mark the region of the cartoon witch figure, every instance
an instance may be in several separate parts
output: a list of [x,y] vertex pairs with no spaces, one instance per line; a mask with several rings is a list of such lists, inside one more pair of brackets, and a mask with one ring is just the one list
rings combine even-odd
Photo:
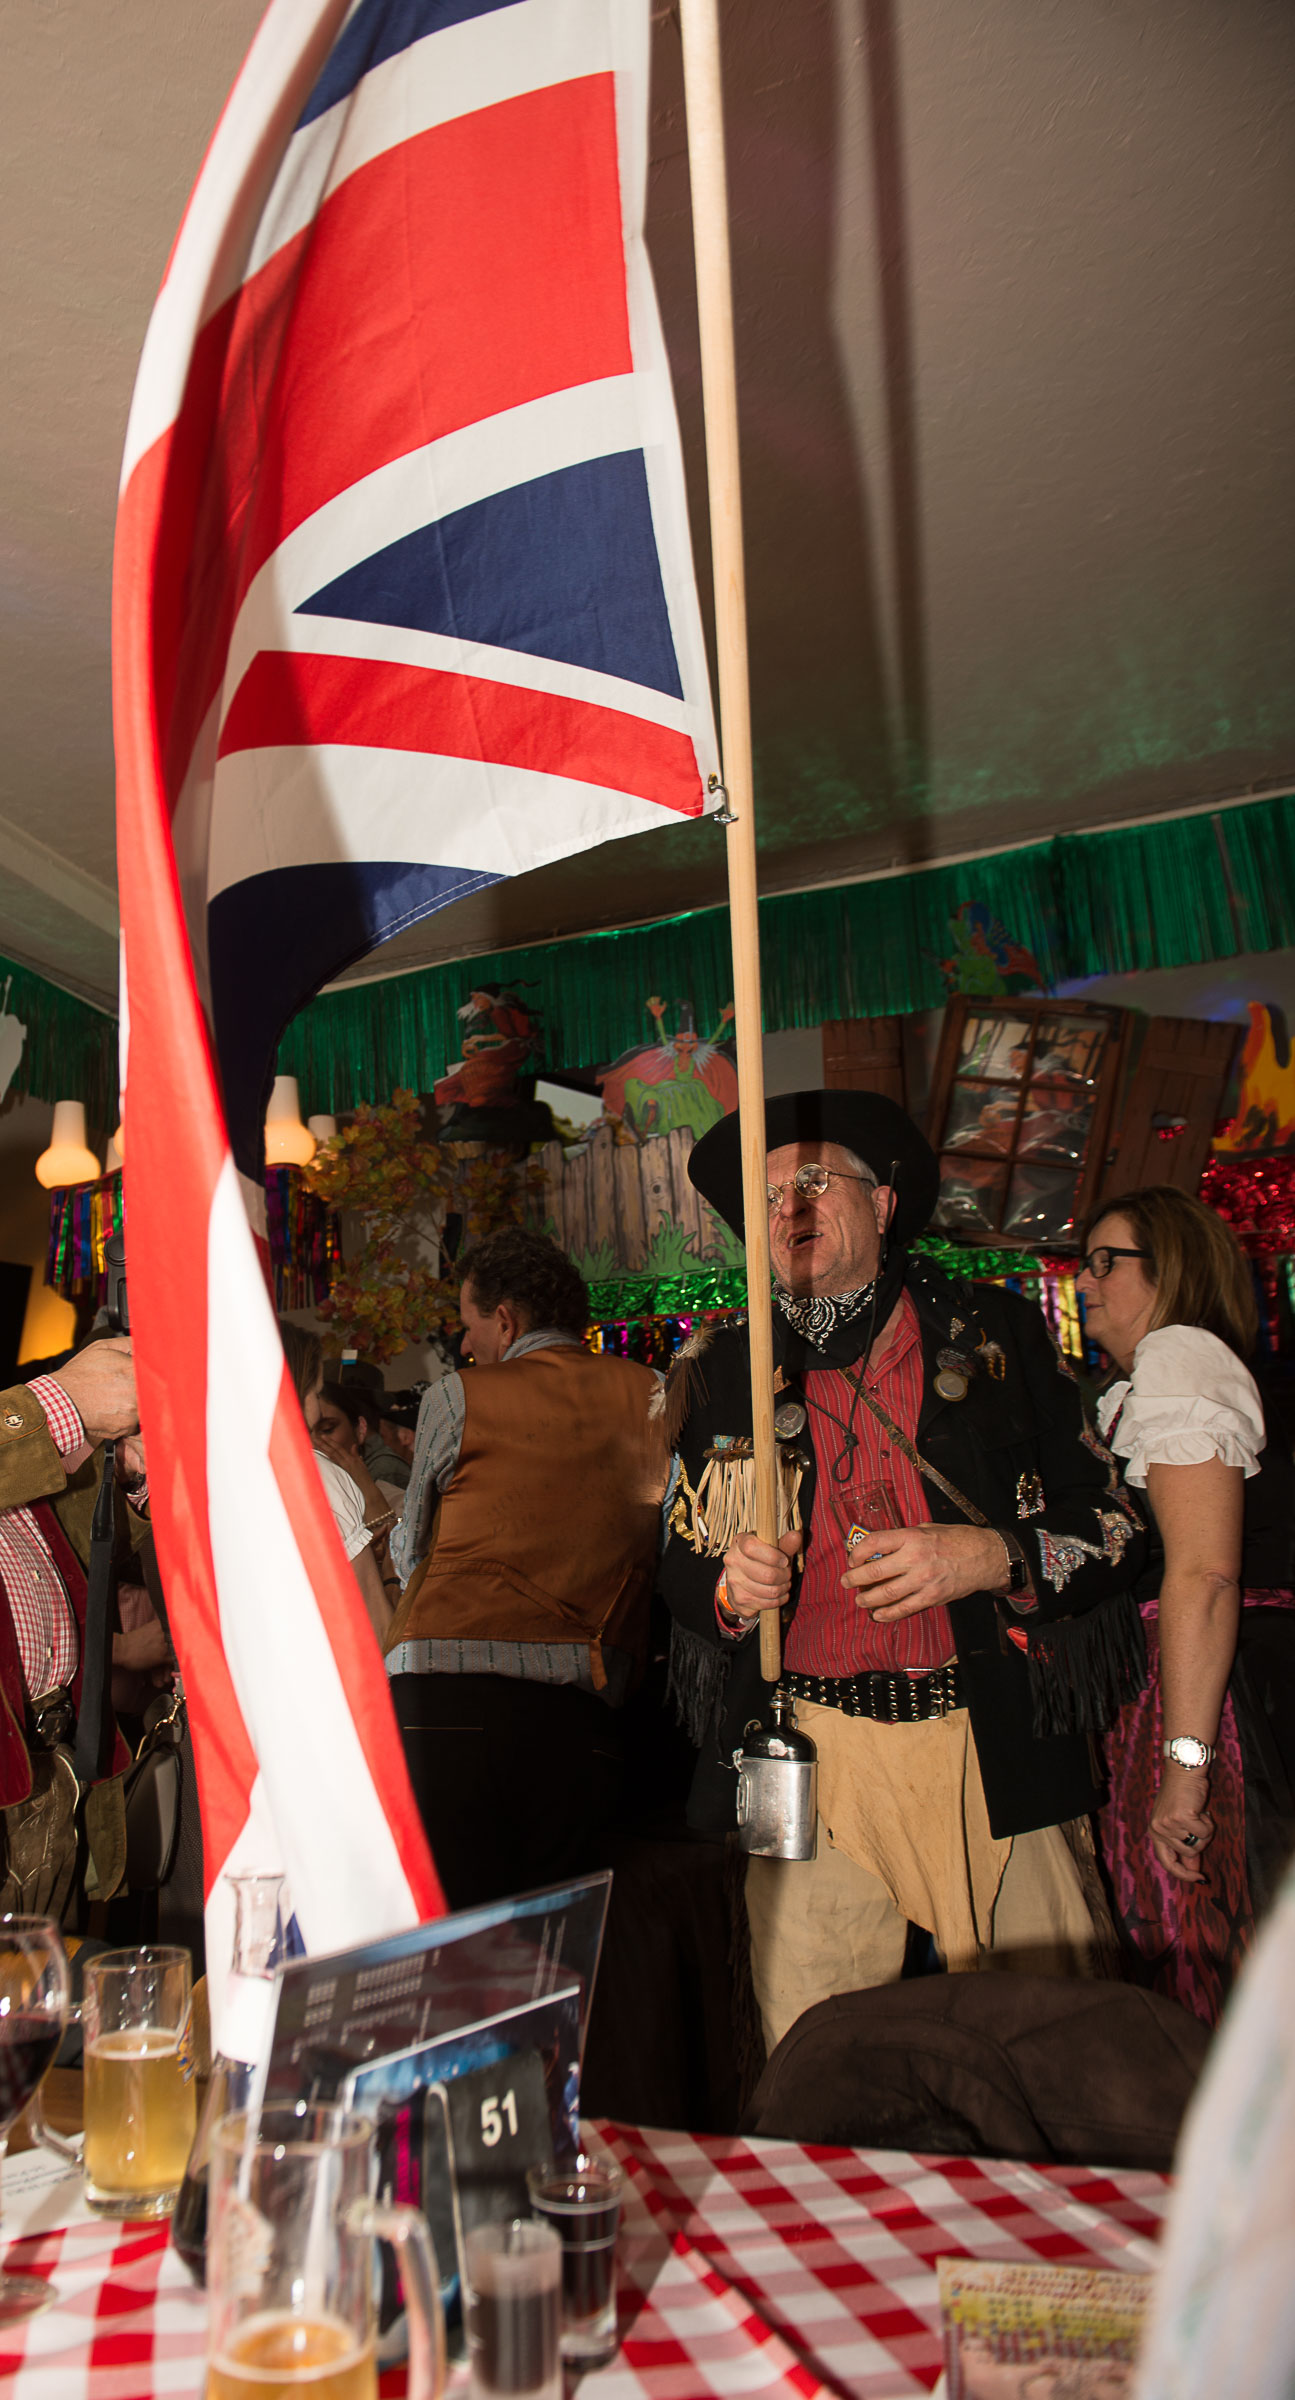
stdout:
[[551,1137],[553,1120],[547,1106],[534,1100],[534,1085],[542,1038],[538,1014],[514,988],[488,984],[473,988],[467,1002],[457,1011],[463,1060],[433,1085],[433,1098],[439,1109],[450,1111],[441,1121],[441,1138],[483,1142],[517,1149]]
[[641,1138],[687,1127],[696,1138],[737,1105],[738,1089],[733,1043],[721,1039],[735,1012],[731,1002],[723,1006],[715,1033],[705,1042],[697,1034],[692,1005],[678,1000],[679,1020],[673,1037],[665,1032],[666,1002],[655,994],[645,1004],[656,1025],[656,1042],[628,1050],[598,1075],[607,1116],[621,1118]]

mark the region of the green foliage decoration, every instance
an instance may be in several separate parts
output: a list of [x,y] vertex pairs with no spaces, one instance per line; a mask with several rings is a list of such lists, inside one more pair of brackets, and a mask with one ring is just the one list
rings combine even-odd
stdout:
[[331,1207],[356,1213],[362,1223],[363,1245],[358,1256],[347,1261],[319,1312],[346,1345],[382,1365],[408,1346],[442,1337],[457,1325],[459,1279],[442,1242],[434,1263],[420,1263],[408,1255],[412,1236],[443,1224],[447,1213],[461,1218],[463,1249],[501,1226],[523,1222],[537,1186],[538,1169],[532,1160],[429,1137],[420,1096],[401,1086],[386,1106],[360,1106],[351,1122],[324,1144],[302,1174],[307,1185]]

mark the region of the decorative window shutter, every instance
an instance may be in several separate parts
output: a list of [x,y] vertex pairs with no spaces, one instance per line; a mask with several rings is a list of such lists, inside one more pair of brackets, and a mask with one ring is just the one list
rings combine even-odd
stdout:
[[[1099,1185],[1101,1201],[1153,1184],[1166,1184],[1196,1194],[1222,1108],[1229,1072],[1243,1029],[1237,1024],[1154,1017],[1147,1028],[1124,1106],[1118,1113],[1118,1135],[1112,1157]],[[1182,1130],[1174,1131],[1175,1120],[1182,1120]]]
[[888,1096],[903,1106],[907,1105],[901,1018],[893,1016],[826,1021],[823,1027],[824,1082],[828,1088],[867,1089]]

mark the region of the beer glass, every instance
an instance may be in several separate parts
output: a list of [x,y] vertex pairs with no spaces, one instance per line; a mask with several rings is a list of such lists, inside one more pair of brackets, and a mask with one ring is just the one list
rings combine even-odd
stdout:
[[370,2195],[374,2172],[373,2128],[368,2119],[303,2104],[226,2118],[214,2131],[210,2156],[207,2267],[209,2314],[207,2400],[287,2400],[300,2389],[301,2400],[378,2400],[372,2242],[382,2239],[396,2248],[411,2338],[407,2400],[439,2400],[445,2383],[445,2345],[436,2265],[426,2222],[415,2209],[377,2203]]
[[183,2178],[196,2121],[191,2015],[191,1959],[187,1949],[165,1945],[103,1953],[86,1964],[81,2018],[84,2037],[84,2167],[86,2203],[98,2213],[135,2219],[169,2217]]

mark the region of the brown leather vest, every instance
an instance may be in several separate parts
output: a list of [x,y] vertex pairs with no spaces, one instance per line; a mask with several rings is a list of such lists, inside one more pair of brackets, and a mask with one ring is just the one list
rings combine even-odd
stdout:
[[589,1643],[594,1685],[603,1687],[602,1638],[636,1654],[643,1652],[668,1463],[662,1416],[649,1413],[657,1382],[647,1368],[570,1346],[553,1346],[464,1373],[465,1429],[454,1477],[442,1497],[427,1574],[390,1629],[387,1647],[407,1638]]

